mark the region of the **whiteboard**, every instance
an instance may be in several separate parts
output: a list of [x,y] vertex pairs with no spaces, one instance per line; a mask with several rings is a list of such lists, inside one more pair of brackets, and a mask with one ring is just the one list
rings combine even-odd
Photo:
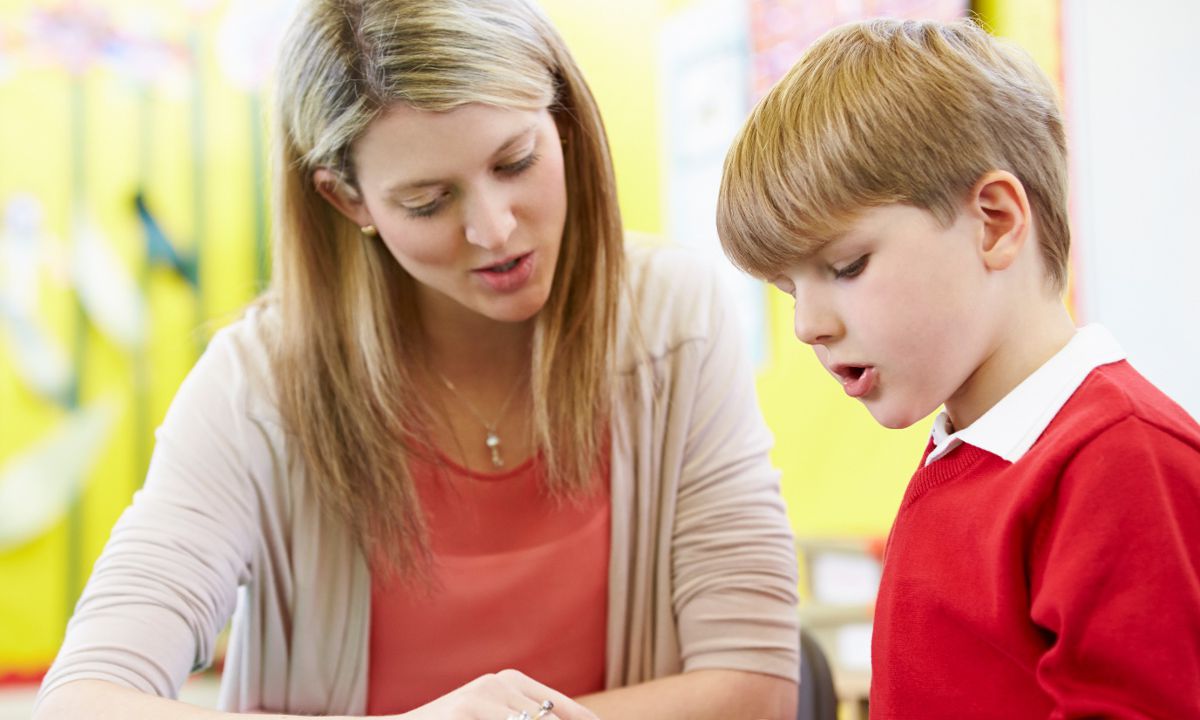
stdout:
[[1099,322],[1107,326],[1123,345],[1133,365],[1196,417],[1200,417],[1200,235],[1195,217],[1200,201],[1200,119],[1200,47],[1194,32],[1200,21],[1200,3],[1171,0],[1063,0],[1063,65],[1068,132],[1072,161],[1075,298],[1079,323]]

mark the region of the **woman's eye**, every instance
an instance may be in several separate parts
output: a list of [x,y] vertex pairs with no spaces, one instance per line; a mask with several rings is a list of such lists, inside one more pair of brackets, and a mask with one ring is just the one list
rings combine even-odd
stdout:
[[417,206],[404,206],[405,210],[410,217],[417,218],[422,218],[429,217],[435,214],[441,207],[446,194],[445,193],[424,204]]
[[539,157],[537,153],[530,153],[529,155],[515,162],[497,166],[497,171],[502,174],[513,176],[518,175],[531,167],[538,161]]
[[[539,155],[533,151],[530,154],[514,162],[496,166],[496,172],[506,176],[514,177],[524,172],[534,165],[539,159]],[[411,206],[405,205],[404,209],[411,218],[425,218],[433,216],[442,206],[449,193],[444,193],[429,202],[418,206]]]
[[861,274],[867,265],[868,256],[864,255],[846,266],[835,271],[835,277],[839,279],[846,279],[855,277]]

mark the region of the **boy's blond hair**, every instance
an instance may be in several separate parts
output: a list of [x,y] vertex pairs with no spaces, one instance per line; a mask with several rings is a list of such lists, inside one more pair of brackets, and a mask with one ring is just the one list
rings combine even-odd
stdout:
[[723,247],[734,263],[754,275],[767,278],[805,258],[845,231],[859,211],[898,202],[929,210],[944,223],[951,223],[964,197],[986,172],[997,169],[1012,172],[1023,184],[1029,198],[1049,280],[1058,291],[1065,286],[1069,245],[1066,146],[1063,123],[1054,88],[1025,52],[994,39],[970,20],[947,23],[879,19],[842,26],[822,36],[756,106],[726,157],[716,220]]

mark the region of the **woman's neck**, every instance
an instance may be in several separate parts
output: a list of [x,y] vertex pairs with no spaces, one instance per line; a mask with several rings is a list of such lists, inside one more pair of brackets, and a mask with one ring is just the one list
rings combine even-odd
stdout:
[[[498,322],[463,309],[448,316],[421,312],[426,346],[426,385],[435,411],[434,424],[429,429],[429,442],[463,467],[482,472],[494,472],[501,467],[518,463],[533,453],[530,376],[532,360],[533,319],[520,323]],[[498,449],[484,440],[494,432],[499,443]],[[503,465],[496,465],[497,455]]]
[[427,343],[426,356],[433,371],[456,382],[464,382],[469,385],[472,381],[509,384],[526,376],[530,368],[535,318],[519,323],[499,322],[462,308],[461,312],[427,311],[422,307],[421,316],[424,337]]

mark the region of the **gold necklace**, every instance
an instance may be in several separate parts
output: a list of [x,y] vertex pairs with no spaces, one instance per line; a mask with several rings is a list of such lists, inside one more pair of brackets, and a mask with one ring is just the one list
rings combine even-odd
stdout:
[[489,423],[468,399],[460,393],[452,382],[439,371],[435,371],[448,389],[452,392],[479,421],[485,427],[486,433],[484,442],[491,455],[491,462],[496,469],[504,466],[504,462],[500,452],[501,440],[497,431],[497,425],[503,419],[508,408],[522,383],[516,383],[503,404],[495,421]]

